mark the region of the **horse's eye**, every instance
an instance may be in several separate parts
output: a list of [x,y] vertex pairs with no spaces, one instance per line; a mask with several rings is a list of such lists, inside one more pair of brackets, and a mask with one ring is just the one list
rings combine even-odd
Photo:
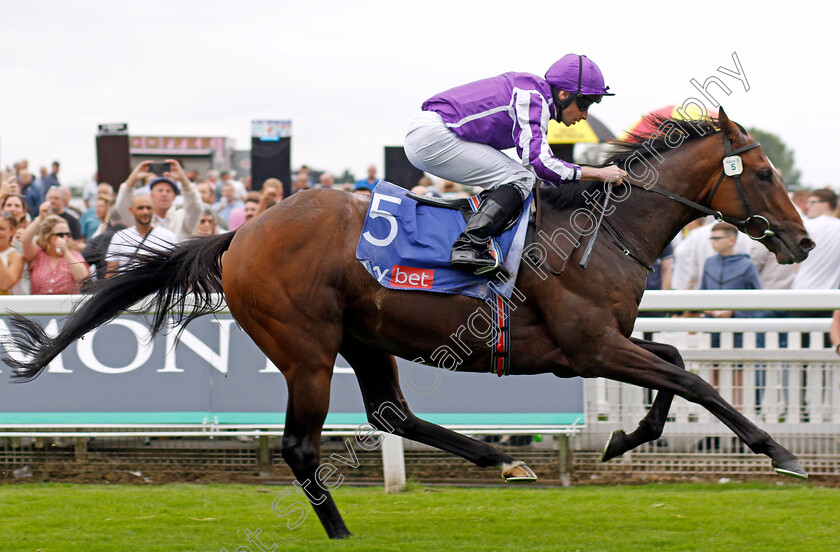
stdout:
[[771,181],[773,176],[772,171],[768,169],[762,169],[757,172],[757,176],[759,180],[766,181]]

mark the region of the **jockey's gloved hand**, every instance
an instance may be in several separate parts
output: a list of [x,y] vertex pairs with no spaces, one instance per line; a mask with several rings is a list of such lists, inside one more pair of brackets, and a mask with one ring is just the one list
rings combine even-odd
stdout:
[[611,182],[615,185],[621,185],[623,178],[627,177],[627,172],[613,164],[603,167],[597,167],[581,166],[581,180],[599,180],[605,182]]

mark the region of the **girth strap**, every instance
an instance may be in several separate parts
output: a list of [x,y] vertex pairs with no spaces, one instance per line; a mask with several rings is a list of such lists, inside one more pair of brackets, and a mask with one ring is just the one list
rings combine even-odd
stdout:
[[510,361],[510,329],[509,325],[510,315],[510,310],[506,299],[494,289],[494,286],[488,286],[491,292],[488,304],[491,308],[492,330],[493,342],[491,348],[491,372],[496,373],[498,377],[505,375],[509,375]]

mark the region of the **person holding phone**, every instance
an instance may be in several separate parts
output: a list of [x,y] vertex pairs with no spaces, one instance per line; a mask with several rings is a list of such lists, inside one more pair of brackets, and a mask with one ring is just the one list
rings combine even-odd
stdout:
[[[157,164],[150,161],[144,161],[137,165],[124,183],[120,186],[112,212],[112,220],[130,226],[135,222],[131,209],[135,193],[141,193],[136,189],[145,185],[148,179],[148,192],[153,204],[152,226],[165,228],[173,232],[179,242],[192,237],[198,225],[203,207],[200,193],[195,185],[186,176],[179,162],[173,159],[168,159],[162,164]],[[174,200],[178,194],[183,194],[183,206],[179,208],[173,207]]]
[[30,274],[30,291],[31,295],[50,294],[74,294],[79,292],[81,284],[89,274],[89,267],[78,250],[73,245],[70,229],[65,220],[59,216],[48,213],[49,206],[45,203],[41,207],[39,215],[27,227],[22,236],[23,252]]
[[0,295],[8,295],[13,294],[13,289],[21,279],[24,267],[24,261],[22,255],[12,247],[12,241],[15,235],[18,224],[18,220],[16,216],[10,212],[0,211],[0,262]]

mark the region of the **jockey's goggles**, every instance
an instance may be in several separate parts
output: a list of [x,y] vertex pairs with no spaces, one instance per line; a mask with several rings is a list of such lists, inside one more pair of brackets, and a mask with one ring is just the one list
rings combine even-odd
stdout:
[[576,95],[575,101],[580,111],[587,111],[593,103],[599,103],[602,99],[603,95]]

